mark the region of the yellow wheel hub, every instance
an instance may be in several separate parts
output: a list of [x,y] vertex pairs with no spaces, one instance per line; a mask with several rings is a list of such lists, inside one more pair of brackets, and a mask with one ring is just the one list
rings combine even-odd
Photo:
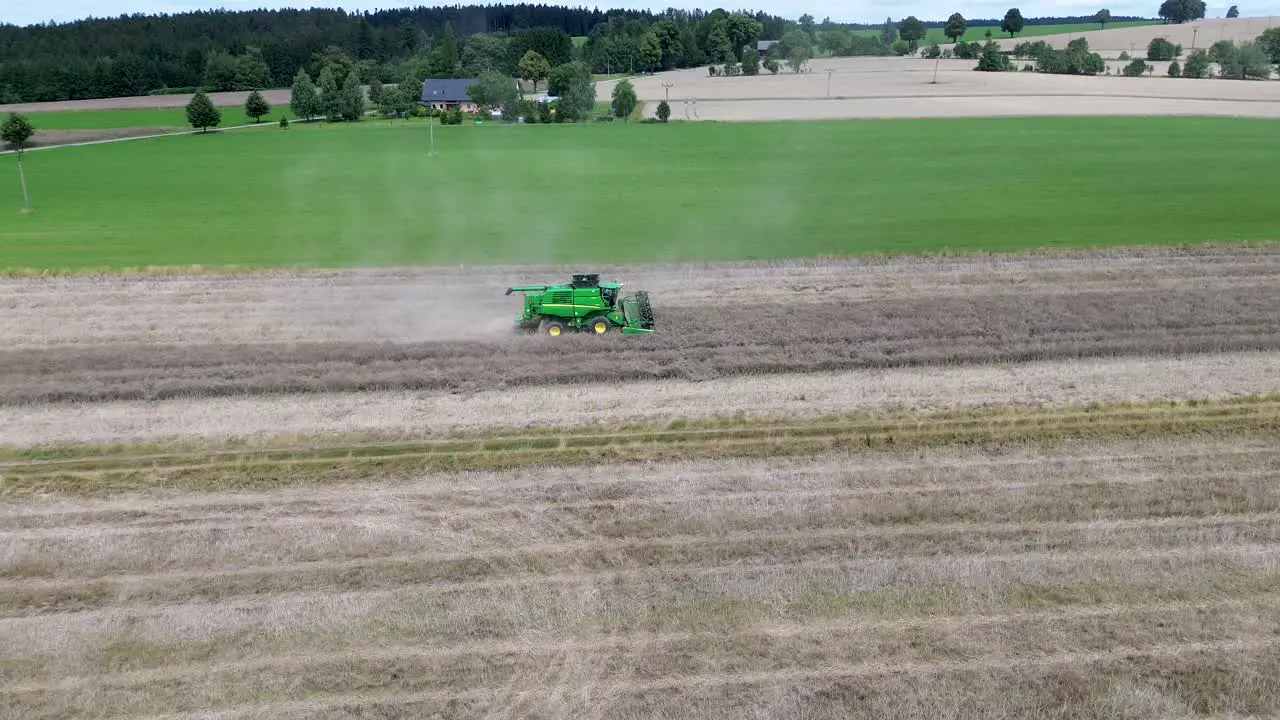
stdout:
[[561,335],[561,330],[558,326],[554,326],[549,329],[549,335],[553,336],[553,337]]
[[607,323],[601,321],[597,321],[594,326],[595,332],[598,334],[603,334],[607,331],[608,327]]

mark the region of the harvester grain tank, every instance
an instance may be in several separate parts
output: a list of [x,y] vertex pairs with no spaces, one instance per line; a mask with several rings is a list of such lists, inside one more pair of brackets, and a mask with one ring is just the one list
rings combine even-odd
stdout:
[[598,273],[573,274],[571,283],[560,285],[525,286],[507,288],[506,296],[518,291],[525,294],[523,313],[515,319],[516,329],[557,337],[567,332],[589,332],[595,335],[603,335],[616,331],[626,335],[650,334],[654,331],[655,324],[648,293],[640,290],[629,296],[622,295],[622,282],[600,282]]

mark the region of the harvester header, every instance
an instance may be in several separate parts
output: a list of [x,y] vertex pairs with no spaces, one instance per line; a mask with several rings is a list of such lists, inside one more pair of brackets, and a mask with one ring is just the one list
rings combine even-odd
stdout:
[[600,282],[598,273],[573,274],[571,283],[560,285],[531,285],[506,288],[506,296],[518,291],[525,294],[523,313],[515,319],[515,328],[525,331],[535,331],[555,338],[566,332],[590,332],[596,335],[603,335],[616,331],[626,335],[648,334],[653,332],[655,325],[648,293],[640,290],[629,296],[622,296],[622,282]]

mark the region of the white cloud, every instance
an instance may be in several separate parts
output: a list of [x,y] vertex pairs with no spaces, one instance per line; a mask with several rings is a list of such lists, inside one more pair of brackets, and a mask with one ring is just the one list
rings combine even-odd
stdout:
[[[1041,0],[1030,4],[1015,0],[971,0],[961,7],[951,0],[863,0],[856,2],[837,0],[810,0],[800,3],[783,0],[760,0],[738,4],[726,2],[691,2],[680,0],[645,2],[618,0],[611,2],[584,2],[561,0],[550,4],[610,8],[646,8],[658,11],[670,7],[692,9],[722,7],[733,9],[745,7],[795,19],[807,12],[819,20],[828,17],[839,22],[878,22],[890,16],[896,19],[913,14],[925,20],[942,20],[957,9],[968,18],[1000,18],[1010,6],[1018,6],[1025,17],[1087,15],[1106,5],[1114,15],[1134,15],[1155,17],[1160,0]],[[264,8],[311,6],[307,3],[266,0],[226,0],[222,2],[195,0],[59,0],[55,3],[23,2],[19,0],[5,0],[0,15],[0,22],[27,25],[49,21],[64,22],[87,17],[113,17],[122,14],[176,13],[200,9],[246,10]],[[382,0],[344,0],[332,4],[350,11],[370,10],[421,5],[452,5],[455,1],[409,0],[399,3]],[[1280,15],[1280,0],[1268,0],[1259,3],[1239,2],[1241,10],[1249,16]],[[1223,16],[1232,2],[1210,0],[1206,15],[1211,18]],[[469,4],[469,0],[457,0],[462,4]]]

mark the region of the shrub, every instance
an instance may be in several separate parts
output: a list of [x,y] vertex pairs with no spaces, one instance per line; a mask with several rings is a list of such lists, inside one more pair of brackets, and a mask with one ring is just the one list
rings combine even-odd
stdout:
[[1206,51],[1201,49],[1191,51],[1182,69],[1182,78],[1202,79],[1208,76],[1210,65],[1210,60]]
[[664,99],[659,104],[657,108],[657,118],[664,123],[668,122],[670,116],[671,110],[668,102]]
[[961,41],[955,44],[954,53],[954,58],[961,59],[971,60],[980,58],[982,54],[982,45],[975,41],[971,42]]
[[1013,54],[1017,57],[1024,58],[1037,58],[1053,49],[1047,42],[1040,40],[1027,42],[1020,42],[1016,44],[1013,50]]
[[1122,51],[1118,57],[1118,61],[1127,61],[1131,59],[1131,57],[1127,51]]
[[1090,52],[1087,40],[1082,37],[1068,43],[1067,49],[1060,51],[1049,48],[1037,57],[1037,69],[1041,72],[1052,74],[1086,75],[1091,76],[1100,74],[1107,70],[1105,62],[1099,54]]
[[1257,43],[1249,41],[1241,44],[1221,66],[1221,77],[1231,79],[1269,79],[1272,73],[1272,69],[1269,56]]
[[907,40],[899,39],[892,44],[892,49],[895,55],[900,56],[906,56],[910,51],[910,45]]
[[1182,46],[1175,44],[1164,38],[1158,37],[1151,40],[1148,46],[1147,53],[1147,60],[1156,61],[1170,61],[1182,55]]
[[289,124],[287,117],[282,115],[279,122],[279,127],[282,129],[288,128]]
[[1181,77],[1181,68],[1178,62],[1175,60],[1169,65],[1168,72],[1168,76],[1172,78],[1177,78]]
[[922,51],[922,57],[926,59],[940,59],[942,56],[942,49],[937,43],[926,46]]
[[992,41],[988,41],[983,48],[981,56],[975,70],[986,72],[1001,72],[1011,70],[1013,66],[1009,58],[1000,52],[999,46]]
[[1143,59],[1133,59],[1123,70],[1123,74],[1127,77],[1137,77],[1142,75],[1147,72],[1148,65]]

